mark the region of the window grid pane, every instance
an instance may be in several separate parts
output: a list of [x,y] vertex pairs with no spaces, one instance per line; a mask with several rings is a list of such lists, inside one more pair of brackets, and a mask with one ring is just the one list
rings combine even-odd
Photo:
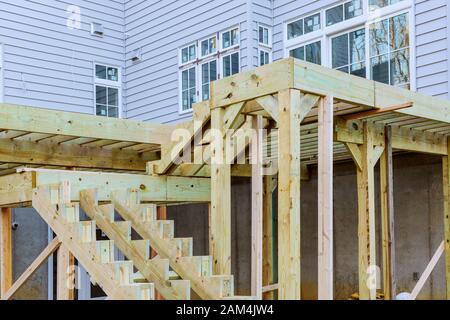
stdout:
[[346,20],[359,16],[363,14],[362,0],[354,0],[344,4],[344,19]]
[[326,10],[326,25],[329,26],[343,21],[344,17],[343,10],[343,5],[342,5]]
[[291,39],[303,35],[303,19],[296,21],[289,24],[288,25],[287,27],[288,39]]
[[371,79],[381,82],[396,86],[409,87],[410,78],[409,47],[409,24],[407,13],[389,18],[370,26],[371,32],[371,37],[370,41],[371,47],[371,59],[370,63]]
[[307,17],[304,20],[304,33],[306,34],[320,29],[320,13],[317,13],[317,14]]

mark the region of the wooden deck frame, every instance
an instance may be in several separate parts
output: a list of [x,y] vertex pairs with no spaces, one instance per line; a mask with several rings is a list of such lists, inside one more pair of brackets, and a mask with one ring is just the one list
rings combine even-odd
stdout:
[[[357,173],[358,207],[358,237],[359,299],[376,299],[378,289],[383,289],[386,299],[395,299],[395,259],[393,225],[392,154],[398,150],[435,154],[443,157],[444,205],[444,219],[447,296],[450,300],[450,197],[449,168],[450,102],[356,77],[291,58],[216,81],[211,84],[211,100],[195,105],[194,121],[177,126],[187,130],[191,137],[184,144],[169,142],[170,133],[175,127],[96,118],[88,116],[82,118],[93,126],[89,130],[69,113],[36,110],[18,106],[0,105],[0,129],[31,134],[35,140],[40,133],[50,140],[33,148],[25,138],[3,144],[0,137],[0,149],[11,150],[18,147],[26,151],[14,157],[9,150],[4,159],[7,164],[32,164],[37,166],[80,167],[103,170],[100,172],[83,172],[64,170],[29,169],[0,177],[0,206],[6,208],[31,203],[34,189],[69,181],[71,186],[71,199],[78,202],[80,190],[96,188],[100,202],[110,202],[112,191],[120,189],[140,189],[144,203],[210,203],[210,251],[213,271],[223,276],[231,275],[231,175],[251,176],[254,202],[252,210],[252,296],[258,298],[301,299],[301,188],[302,168],[307,164],[319,164],[318,196],[319,245],[318,256],[318,299],[333,299],[333,162],[353,159]],[[253,117],[253,127],[276,129],[279,142],[274,149],[277,153],[270,161],[278,160],[279,172],[262,177],[257,166],[250,166],[245,156],[246,163],[238,166],[227,162],[230,158],[227,142],[228,129],[250,131]],[[376,267],[380,262],[376,254],[375,217],[375,165],[379,160],[380,164],[381,209],[384,287],[380,288]],[[84,150],[86,157],[72,162],[60,152],[60,156],[55,156],[51,143],[52,136],[65,136],[83,140],[67,153]],[[104,142],[156,145],[155,149],[121,151],[120,145],[114,151],[105,151],[109,162],[105,164],[98,159],[90,159],[90,148],[102,148]],[[203,163],[175,163],[186,146],[193,146],[194,159],[198,159],[199,151],[204,151]],[[278,239],[276,248],[273,236],[272,193],[278,186]],[[147,165],[147,175],[107,173],[106,170],[144,171],[142,164],[151,160]],[[243,144],[238,151],[237,157],[245,154],[249,147],[262,152],[259,142],[260,134],[257,142]],[[41,158],[28,159],[29,153],[40,149]],[[209,128],[218,130],[220,134],[202,136]],[[42,204],[42,208],[51,213],[52,209]],[[161,150],[160,142],[168,142]],[[2,239],[9,236],[3,230]]]

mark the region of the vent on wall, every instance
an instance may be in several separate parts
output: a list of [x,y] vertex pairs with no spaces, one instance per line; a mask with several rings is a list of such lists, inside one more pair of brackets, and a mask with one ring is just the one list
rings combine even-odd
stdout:
[[102,24],[93,22],[92,24],[91,22],[91,34],[95,36],[102,37],[103,37],[104,33]]
[[140,62],[142,58],[141,48],[139,48],[134,50],[131,58],[131,61],[134,63]]

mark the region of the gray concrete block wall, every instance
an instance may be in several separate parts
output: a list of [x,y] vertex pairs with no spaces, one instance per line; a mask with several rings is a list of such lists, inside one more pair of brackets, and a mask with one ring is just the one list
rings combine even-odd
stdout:
[[[47,236],[48,232],[47,225],[35,210],[28,208],[18,208],[13,210],[13,221],[18,222],[18,227],[13,232],[13,277],[14,281],[21,275],[42,251],[47,245]],[[22,300],[46,300],[48,296],[48,274],[47,263],[44,263],[13,297],[13,299]]]
[[[394,190],[397,280],[398,291],[411,291],[416,283],[414,273],[420,276],[443,238],[442,168],[440,158],[423,155],[404,155],[394,157]],[[346,299],[353,293],[358,292],[357,235],[357,203],[355,167],[351,162],[335,164],[334,183],[334,202],[335,298]],[[244,295],[250,294],[251,194],[250,179],[233,179],[232,196],[232,272],[235,277],[235,286],[237,294]],[[317,168],[311,167],[311,180],[302,182],[301,193],[302,208],[301,219],[302,290],[304,299],[317,299]],[[19,228],[13,232],[14,242],[14,277],[15,280],[45,247],[47,243],[47,226],[38,214],[31,209],[14,209],[14,218],[19,224]],[[194,237],[194,255],[208,255],[208,204],[189,204],[180,206],[169,206],[168,218],[175,220],[175,236],[180,237]],[[444,299],[445,294],[444,262],[442,258],[421,293],[418,299]],[[18,294],[15,298],[47,299],[47,271],[46,263]],[[379,191],[377,187],[377,239],[380,239]],[[377,264],[382,266],[380,244],[377,249]]]

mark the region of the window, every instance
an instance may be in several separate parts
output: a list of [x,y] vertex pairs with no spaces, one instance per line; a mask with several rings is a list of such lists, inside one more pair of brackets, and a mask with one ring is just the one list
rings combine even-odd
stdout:
[[[353,75],[370,79],[392,85],[415,90],[415,79],[411,79],[413,67],[411,63],[415,48],[411,42],[415,39],[410,39],[410,33],[414,30],[410,24],[413,13],[414,0],[344,0],[338,4],[323,8],[320,12],[286,24],[284,55],[319,64]],[[314,22],[314,15],[320,15],[324,21],[321,29],[321,22],[318,16]],[[315,25],[320,30],[312,32]],[[382,9],[371,12],[374,7]]]
[[105,66],[103,65],[96,65],[95,67],[96,75],[96,79],[111,81],[117,82],[118,80],[118,68]]
[[204,101],[210,99],[210,83],[222,77],[230,76],[240,71],[239,27],[235,27],[198,40],[195,43],[179,48],[179,112],[184,113],[189,112],[197,101]]
[[234,28],[236,29],[229,30],[222,33],[222,49],[225,49],[236,46],[239,44],[239,30],[238,28]]
[[260,44],[268,46],[270,45],[269,42],[269,29],[265,27],[261,26],[259,26],[259,44]]
[[318,41],[313,43],[298,47],[290,50],[290,56],[298,59],[317,64],[321,65],[321,43],[322,42]]
[[409,50],[409,28],[408,15],[405,13],[371,24],[370,27],[370,69],[371,79],[393,85],[409,88],[410,81]]
[[201,42],[201,57],[205,57],[213,54],[216,53],[217,49],[216,37],[214,36],[215,37],[211,37],[202,41]]
[[298,20],[288,24],[287,27],[287,38],[292,39],[314,31],[321,29],[321,22],[320,13],[316,13],[316,14],[308,16],[303,19]]
[[270,63],[270,53],[267,51],[260,49],[259,52],[259,66],[262,66]]
[[404,0],[369,0],[369,6],[370,10],[374,10],[391,5],[400,2]]
[[332,38],[331,42],[332,64],[332,68],[348,73],[362,77],[366,77],[365,56],[365,30],[364,28]]
[[210,96],[210,82],[217,80],[217,62],[218,61],[215,60],[208,62],[202,64],[201,68],[202,78],[202,100],[208,100]]
[[120,117],[120,95],[119,68],[110,66],[95,64],[95,103],[96,115],[116,118]]
[[340,5],[329,9],[325,11],[326,19],[326,25],[329,26],[355,17],[363,14],[362,0],[353,0]]
[[320,13],[317,13],[317,14],[307,17],[304,20],[304,33],[306,34],[320,29]]
[[223,77],[226,77],[234,74],[239,73],[239,53],[237,52],[223,57],[222,59],[223,71]]
[[196,46],[197,45],[193,44],[192,45],[185,47],[181,49],[181,63],[184,64],[195,61],[197,57],[196,54]]
[[181,106],[183,111],[192,109],[192,105],[196,102],[196,70],[195,66],[190,68],[182,71],[181,78],[182,85],[181,90],[182,98],[181,96],[182,102]]

